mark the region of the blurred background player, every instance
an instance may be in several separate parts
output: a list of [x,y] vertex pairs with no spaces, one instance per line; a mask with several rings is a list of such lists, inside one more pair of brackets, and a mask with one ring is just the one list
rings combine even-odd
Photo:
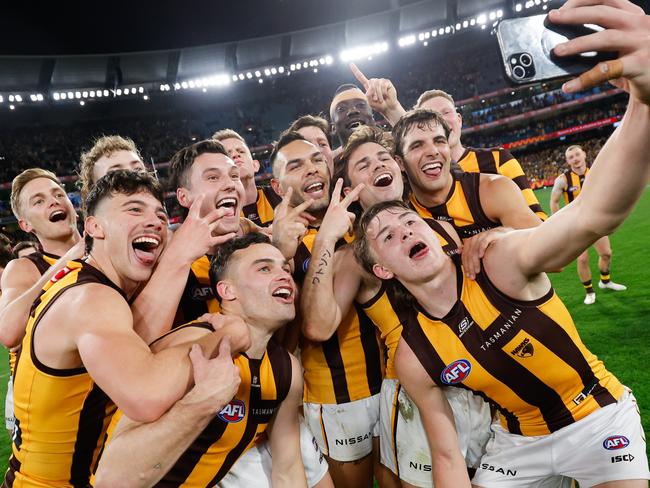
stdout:
[[244,196],[242,210],[242,215],[259,226],[264,226],[273,223],[274,209],[282,199],[267,185],[256,186],[255,175],[260,168],[259,162],[253,158],[250,150],[243,137],[231,129],[222,129],[213,134],[212,139],[220,142],[224,147],[228,155],[239,168],[239,176],[244,189]]
[[[560,196],[564,196],[565,205],[570,203],[578,197],[591,166],[586,163],[586,154],[580,145],[572,145],[565,150],[565,158],[569,168],[559,175],[555,181],[551,195],[550,202],[551,212],[556,213],[560,208]],[[610,275],[612,252],[609,236],[604,236],[594,242],[593,247],[598,254],[598,266],[600,273],[599,288],[622,292],[628,288],[624,285],[613,282]],[[589,305],[595,303],[596,295],[592,283],[592,275],[589,263],[589,250],[587,249],[576,259],[578,276],[585,290],[584,304]]]

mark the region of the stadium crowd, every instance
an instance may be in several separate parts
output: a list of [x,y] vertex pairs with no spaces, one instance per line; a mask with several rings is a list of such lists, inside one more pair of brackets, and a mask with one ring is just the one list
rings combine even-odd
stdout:
[[[281,129],[268,159],[269,185],[255,181],[261,165],[250,149],[276,137],[268,106],[247,113],[240,104],[228,120],[238,131],[225,127],[219,116],[114,124],[110,135],[97,136],[98,125],[55,133],[58,149],[49,148],[49,132],[13,132],[4,150],[34,167],[12,166],[10,206],[21,231],[36,238],[38,249],[32,253],[0,236],[0,342],[10,350],[11,370],[4,413],[13,448],[3,485],[9,488],[166,486],[369,488],[426,487],[450,488],[559,487],[642,488],[650,477],[644,432],[634,396],[582,342],[571,315],[546,274],[564,268],[593,244],[599,249],[599,289],[626,290],[611,279],[611,248],[606,237],[625,221],[650,180],[647,152],[650,132],[650,16],[626,0],[605,1],[584,10],[576,0],[548,14],[554,24],[601,23],[605,30],[557,48],[559,56],[609,48],[614,37],[619,56],[562,86],[566,94],[584,92],[610,79],[628,96],[490,135],[464,136],[464,121],[452,96],[436,84],[466,63],[452,43],[433,57],[451,59],[427,79],[418,77],[427,62],[390,79],[367,77],[355,64],[349,67],[358,83],[297,99],[301,115]],[[613,137],[529,152],[519,161],[500,144],[612,116],[623,116]],[[563,196],[566,208],[547,218],[523,168],[537,179],[563,168],[553,191],[553,211]],[[495,68],[488,55],[462,74],[463,90],[475,95]],[[64,174],[74,160],[81,197],[83,224],[53,168]],[[165,200],[172,198],[183,212],[172,234]],[[578,270],[589,303],[596,299],[591,281]],[[150,160],[167,162],[162,179],[152,174]],[[554,103],[563,97],[551,94],[529,103]],[[45,146],[22,150],[32,135]],[[498,107],[484,119],[502,115]]]

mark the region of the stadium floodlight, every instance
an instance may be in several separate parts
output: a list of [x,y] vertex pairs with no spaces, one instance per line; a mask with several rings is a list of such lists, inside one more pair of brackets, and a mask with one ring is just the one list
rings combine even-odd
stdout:
[[[186,88],[188,87],[191,88],[195,88],[196,86],[196,82],[193,80],[191,80],[185,84],[187,84],[187,87],[183,87]],[[183,81],[182,85],[182,87],[184,82]]]
[[68,95],[64,92],[63,91],[60,95],[61,100],[66,100],[67,96]]
[[36,102],[36,95],[34,94],[30,94],[30,99],[32,102]]
[[138,91],[140,94],[144,93],[144,87],[140,86],[138,89]]
[[531,0],[527,0],[525,4],[525,8],[528,9],[534,6],[534,2]]
[[310,64],[306,61],[302,63],[302,67],[305,68],[307,68],[309,65]]
[[245,78],[244,74],[242,73],[241,72],[238,76],[239,80],[244,80]]
[[85,101],[82,100],[79,102],[81,106],[84,106],[85,105]]
[[293,62],[290,66],[290,71],[294,71],[296,68],[296,66]]
[[252,79],[253,75],[251,72],[247,72],[246,74],[246,78],[251,79]]
[[265,68],[264,71],[265,76],[267,76],[267,77],[271,75],[271,72],[269,68]]
[[463,29],[464,28],[468,28],[469,24],[470,23],[466,20],[464,20],[462,24]]
[[420,33],[419,35],[418,33],[418,39],[419,41],[423,41],[424,39],[424,33]]
[[74,93],[70,91],[68,91],[67,94],[67,98],[69,99],[73,99],[74,97]]
[[143,98],[145,101],[149,100],[149,96],[145,94],[143,97]]
[[93,90],[92,89],[89,93],[90,98],[94,98],[95,96],[95,91]]
[[182,83],[181,81],[181,85],[182,89],[187,89],[189,86],[187,81],[183,81]]
[[233,74],[232,77],[232,81],[234,82],[238,81],[238,76]]
[[105,89],[104,91],[103,89],[103,95],[104,97],[108,97],[109,95],[109,90]]
[[327,65],[331,65],[333,62],[333,57],[329,55],[328,54],[325,58],[326,63]]
[[477,19],[473,18],[471,19],[470,20],[470,26],[472,26],[476,25],[476,20]]
[[257,78],[261,77],[261,72],[258,70],[257,69],[254,73]]
[[440,35],[444,35],[445,31],[445,29],[441,27],[440,29],[439,27],[438,34]]
[[398,45],[401,47],[406,47],[415,44],[416,40],[415,35],[409,35],[407,36],[401,37],[398,41]]
[[445,29],[445,33],[450,34],[452,30],[451,26],[446,26]]
[[278,72],[278,68],[277,70],[274,66],[272,69],[271,67],[271,71],[270,69],[272,75],[276,75]]
[[461,27],[461,23],[456,23],[455,29],[457,30],[461,30],[462,26]]
[[313,71],[314,73],[318,73],[318,68],[314,68]]
[[77,91],[75,93],[75,98],[80,99],[81,97],[81,92]]
[[369,58],[376,54],[379,54],[388,51],[389,46],[387,42],[378,42],[371,45],[360,46],[343,50],[340,54],[340,59],[344,62],[352,61],[358,59]]
[[541,0],[534,0],[535,5],[539,6],[541,4]]
[[203,87],[202,90],[203,93],[206,93],[207,92],[207,88],[205,87]]
[[486,23],[487,22],[487,18],[486,14],[480,14],[477,18],[477,23],[480,25],[482,25]]
[[495,11],[491,11],[489,14],[489,20],[493,20],[492,21],[496,19],[496,13]]
[[84,98],[88,98],[88,93],[87,91],[83,91],[82,93],[82,97]]
[[258,81],[259,84],[262,84],[264,80],[261,78],[259,78]]
[[10,110],[15,110],[15,106],[12,104],[9,106]]
[[438,34],[437,31],[436,32],[435,30],[431,32],[431,36],[434,38],[437,37]]
[[284,73],[285,69],[283,66],[279,66],[281,67],[278,67],[278,71],[280,74]]
[[8,100],[9,98],[9,102],[14,102],[15,98],[14,95],[9,95]]
[[104,95],[103,94],[101,90],[97,90],[96,92],[96,96],[99,98],[100,98]]
[[115,95],[120,96],[122,95],[122,90],[119,88],[115,90]]
[[320,65],[324,65],[325,63],[325,59],[324,57],[320,57],[319,60],[318,59]]
[[3,103],[4,99],[2,95],[0,95],[0,103]]
[[522,4],[521,3],[517,3],[515,6],[515,11],[517,12],[521,12],[522,8]]
[[56,101],[60,100],[60,96],[58,92],[54,92],[53,95],[53,99]]
[[22,98],[23,97],[19,94],[16,94],[15,97],[16,102],[20,102],[19,103],[23,101]]
[[502,9],[498,9],[496,13],[497,17],[498,18],[502,18],[504,14]]
[[41,93],[37,94],[37,101],[42,102],[40,101],[44,101],[44,97]]

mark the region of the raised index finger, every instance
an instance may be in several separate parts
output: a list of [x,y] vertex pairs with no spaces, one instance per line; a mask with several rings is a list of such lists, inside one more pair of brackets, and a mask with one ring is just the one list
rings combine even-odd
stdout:
[[358,81],[367,89],[369,86],[369,81],[367,78],[359,68],[353,63],[349,63],[349,66],[353,74]]
[[356,201],[359,197],[360,192],[365,188],[365,183],[360,183],[349,192],[341,202],[341,204],[346,208],[354,201]]

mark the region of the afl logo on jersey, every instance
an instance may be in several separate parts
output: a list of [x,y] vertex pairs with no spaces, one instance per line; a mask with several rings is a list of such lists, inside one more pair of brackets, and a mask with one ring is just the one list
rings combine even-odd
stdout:
[[471,371],[471,363],[465,359],[459,359],[449,364],[441,373],[441,381],[445,384],[451,385],[460,383],[468,377]]
[[228,404],[218,413],[218,417],[222,420],[229,423],[238,423],[245,417],[246,413],[246,407],[244,402],[238,399],[234,399]]
[[625,448],[630,444],[629,440],[625,436],[619,435],[615,435],[607,438],[603,441],[603,447],[607,450],[616,450]]

